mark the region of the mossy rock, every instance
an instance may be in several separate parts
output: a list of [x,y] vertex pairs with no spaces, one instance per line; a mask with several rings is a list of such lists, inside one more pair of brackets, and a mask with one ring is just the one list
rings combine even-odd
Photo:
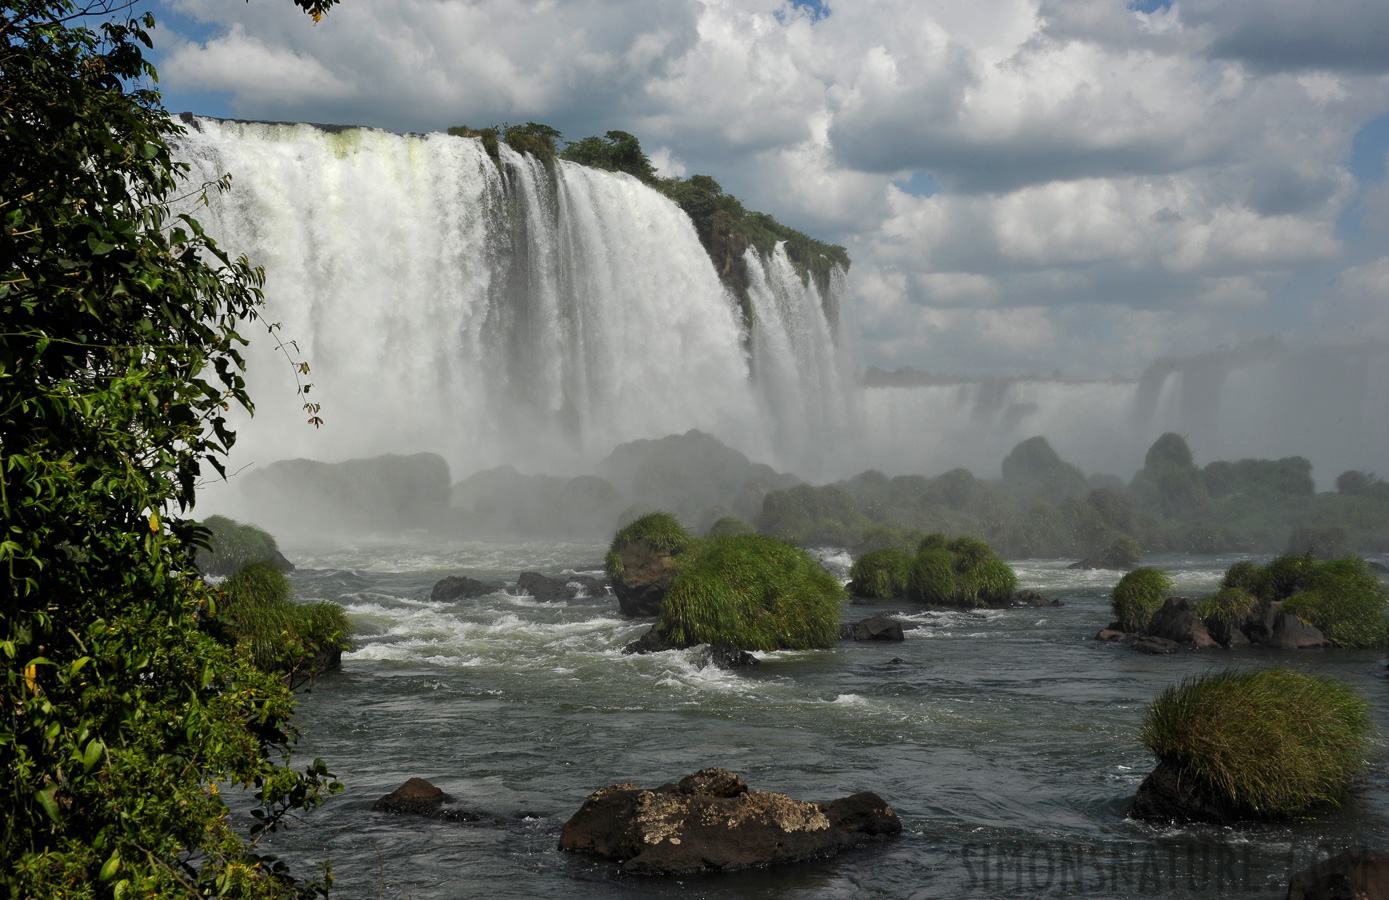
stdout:
[[1004,605],[1010,601],[1017,585],[1015,573],[994,551],[988,543],[971,536],[962,536],[952,540],[941,534],[931,534],[922,539],[906,582],[907,596],[913,600],[929,605],[969,608]]
[[851,592],[858,596],[880,599],[886,599],[901,596],[906,592],[912,568],[912,557],[899,547],[887,547],[863,554],[854,563],[849,572]]
[[1286,601],[1282,608],[1283,612],[1293,614],[1320,630],[1327,638],[1343,647],[1358,649],[1383,649],[1389,636],[1389,591],[1358,556],[1316,564],[1303,579],[1303,590]]
[[[1140,730],[1140,740],[1157,757],[1159,768],[1140,789],[1133,813],[1140,818],[1227,820],[1248,819],[1275,820],[1308,816],[1320,808],[1338,803],[1352,778],[1365,769],[1371,725],[1368,704],[1342,681],[1274,668],[1244,671],[1229,670],[1192,677],[1161,692],[1147,708]],[[1174,796],[1173,785],[1179,786],[1182,796]]]
[[198,548],[195,557],[195,564],[204,574],[212,576],[231,576],[250,562],[269,561],[285,571],[293,571],[294,567],[281,552],[273,535],[254,525],[241,523],[224,516],[212,515],[198,523],[209,532],[210,548]]
[[1124,575],[1111,593],[1111,607],[1123,631],[1131,633],[1144,633],[1154,614],[1162,605],[1173,590],[1172,581],[1166,573],[1151,567],[1141,567]]
[[350,649],[351,625],[343,608],[335,603],[300,604],[292,600],[292,587],[283,571],[271,562],[261,561],[248,564],[221,585],[223,601],[217,612],[222,632],[261,669],[291,676],[304,673],[312,674],[336,664],[344,650]]
[[743,650],[809,649],[831,647],[837,639],[844,592],[839,582],[804,551],[763,534],[717,536],[708,539],[689,553],[662,604],[660,630],[673,645],[728,644]]
[[614,582],[622,576],[624,568],[620,553],[623,549],[640,541],[646,543],[654,552],[671,557],[678,556],[694,545],[695,540],[674,515],[667,512],[653,512],[644,515],[622,528],[615,534],[605,558],[605,572]]

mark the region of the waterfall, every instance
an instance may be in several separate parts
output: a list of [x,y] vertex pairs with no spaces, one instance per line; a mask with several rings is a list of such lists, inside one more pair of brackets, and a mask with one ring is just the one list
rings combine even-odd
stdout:
[[551,168],[502,144],[498,166],[474,138],[199,119],[174,143],[194,185],[231,173],[233,189],[193,212],[223,247],[266,267],[266,317],[301,348],[326,425],[319,433],[305,425],[288,366],[264,333],[251,335],[247,382],[257,405],[254,420],[239,422],[232,467],[293,457],[334,459],[432,450],[447,459],[456,477],[503,463],[550,472],[580,471],[625,441],[701,429],[754,457],[784,468],[812,468],[825,459],[852,409],[852,371],[835,337],[845,274],[832,272],[828,296],[797,274],[780,248],[768,258],[750,253],[751,335],[734,298],[722,285],[688,218],[668,199],[633,178],[558,161]]

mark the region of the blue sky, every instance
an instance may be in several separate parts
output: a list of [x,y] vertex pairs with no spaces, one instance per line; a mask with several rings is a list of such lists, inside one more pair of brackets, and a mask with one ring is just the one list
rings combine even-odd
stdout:
[[709,173],[753,207],[849,248],[861,361],[970,375],[1060,370],[1076,377],[1132,373],[1151,360],[1274,333],[1292,343],[1389,339],[1389,4],[1292,0],[981,0],[973,4],[887,0],[840,3],[769,0],[618,0],[425,2],[421,0],[346,0],[316,28],[286,0],[171,0],[155,4],[162,89],[169,109],[221,116],[366,125],[423,132],[462,123],[546,121],[573,139],[615,128],[631,131],[669,174]]

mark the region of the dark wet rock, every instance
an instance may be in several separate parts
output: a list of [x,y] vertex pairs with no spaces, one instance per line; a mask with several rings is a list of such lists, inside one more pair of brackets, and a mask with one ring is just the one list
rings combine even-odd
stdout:
[[1389,900],[1389,853],[1367,849],[1349,851],[1315,864],[1295,874],[1289,884],[1286,900]]
[[1151,655],[1164,655],[1174,653],[1181,649],[1181,645],[1169,639],[1144,635],[1134,638],[1130,644],[1137,651]]
[[1120,630],[1110,628],[1106,628],[1099,631],[1095,636],[1095,640],[1105,642],[1117,642],[1126,643],[1132,640],[1132,636]]
[[1147,821],[1170,822],[1195,822],[1224,823],[1239,820],[1239,814],[1229,803],[1172,764],[1162,761],[1141,784],[1128,812],[1131,817]]
[[436,602],[447,602],[489,594],[499,590],[495,586],[473,579],[461,576],[449,576],[436,583],[431,591],[430,600]]
[[751,668],[759,664],[759,660],[748,652],[729,644],[708,645],[703,658],[707,664],[726,670],[739,670]]
[[1281,613],[1281,602],[1263,603],[1251,611],[1240,628],[1252,644],[1268,644],[1272,642],[1274,627]]
[[372,810],[399,814],[423,816],[432,816],[441,805],[452,802],[453,798],[437,787],[422,778],[412,777],[394,791],[378,799],[373,805]]
[[[727,670],[747,669],[759,664],[759,660],[750,653],[728,644],[702,645],[705,649],[702,658],[704,664]],[[670,641],[659,625],[655,625],[641,637],[625,646],[622,651],[625,655],[652,653],[686,648]]]
[[1049,599],[1034,591],[1024,590],[1013,593],[1010,603],[1012,607],[1043,607],[1056,608],[1063,607],[1064,603],[1058,599]]
[[518,577],[516,590],[537,600],[549,602],[556,601],[566,601],[579,598],[581,594],[586,597],[600,597],[606,595],[608,587],[606,581],[589,576],[575,575],[552,578],[533,572],[523,572]]
[[623,573],[613,581],[612,588],[618,599],[622,613],[630,617],[654,617],[660,615],[661,605],[675,578],[676,568],[672,557],[662,553],[645,540],[635,540],[620,549],[618,555],[623,564]]
[[877,641],[898,642],[904,640],[903,624],[880,613],[862,620],[851,626],[846,626],[849,630],[849,637],[856,641]]
[[748,789],[740,777],[720,769],[704,769],[674,784],[646,791],[631,783],[616,784],[596,791],[586,799],[582,807],[564,826],[558,848],[568,851],[589,853],[620,863],[626,871],[636,874],[666,874],[707,870],[730,870],[828,856],[876,837],[900,834],[902,824],[893,810],[878,796],[867,791],[825,804],[797,801],[781,794]]
[[1204,623],[1186,598],[1175,597],[1169,599],[1154,613],[1147,630],[1147,636],[1171,641],[1185,647],[1201,649],[1217,647],[1217,643],[1210,635]]
[[1269,646],[1279,649],[1310,649],[1330,647],[1333,645],[1318,628],[1291,614],[1284,613],[1276,617]]

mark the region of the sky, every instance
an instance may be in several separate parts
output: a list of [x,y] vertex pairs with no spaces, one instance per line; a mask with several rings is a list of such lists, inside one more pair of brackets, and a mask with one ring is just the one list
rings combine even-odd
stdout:
[[571,141],[617,128],[636,134],[664,175],[710,174],[748,206],[850,251],[851,325],[860,364],[967,377],[1038,374],[1077,378],[1131,377],[1156,358],[1189,355],[1274,335],[1295,346],[1389,340],[1389,5],[1381,0],[1030,0],[827,0],[344,0],[317,27],[288,0],[149,0],[158,20],[155,57],[167,108],[215,116],[373,126],[401,132],[536,121],[556,127]]

